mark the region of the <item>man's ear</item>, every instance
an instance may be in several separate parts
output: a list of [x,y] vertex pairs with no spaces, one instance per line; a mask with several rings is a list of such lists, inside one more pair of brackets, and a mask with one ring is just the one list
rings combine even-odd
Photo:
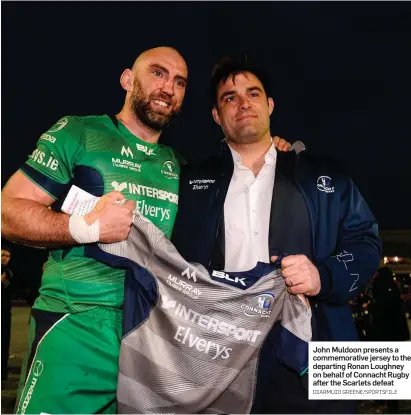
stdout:
[[221,126],[220,117],[219,119],[218,111],[215,106],[214,108],[213,106],[212,113],[213,117],[215,122],[220,126]]
[[125,69],[120,78],[120,83],[124,90],[128,91],[126,92],[131,92],[133,88],[133,84],[134,78],[133,72],[129,69]]
[[274,109],[275,105],[275,104],[272,98],[270,98],[272,97],[268,98],[269,114],[270,117]]

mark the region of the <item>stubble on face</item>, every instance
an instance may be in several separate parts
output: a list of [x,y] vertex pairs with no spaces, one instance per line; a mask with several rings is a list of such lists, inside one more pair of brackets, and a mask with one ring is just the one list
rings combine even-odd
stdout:
[[227,96],[233,101],[230,102],[223,100],[217,104],[216,109],[220,119],[220,125],[228,140],[237,144],[252,144],[263,140],[270,135],[270,125],[268,99],[261,83],[257,77],[250,73],[240,73],[231,76],[225,81],[220,81],[218,95],[224,97],[224,94],[231,93]]
[[174,106],[175,104],[172,98],[165,94],[160,92],[156,92],[148,95],[144,92],[142,85],[136,74],[133,84],[133,89],[130,101],[132,113],[146,126],[155,131],[161,131],[170,124],[173,119],[181,112],[181,105],[176,108],[174,107],[169,113],[163,113],[156,111],[152,108],[151,101],[155,99],[158,99],[168,103]]

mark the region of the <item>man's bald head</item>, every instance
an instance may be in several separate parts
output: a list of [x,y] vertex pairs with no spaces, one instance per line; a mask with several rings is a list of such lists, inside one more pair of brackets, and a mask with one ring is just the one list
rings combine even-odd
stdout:
[[180,112],[185,93],[187,82],[187,68],[185,60],[177,50],[171,47],[157,47],[145,51],[138,56],[131,70],[129,69],[123,72],[121,79],[122,86],[127,91],[126,106],[143,124],[156,131],[160,131]]
[[160,47],[156,47],[145,51],[140,54],[136,59],[134,63],[132,68],[133,72],[143,63],[148,61],[161,59],[167,58],[171,60],[175,60],[177,64],[181,65],[181,69],[185,68],[186,76],[187,74],[187,68],[186,63],[184,59],[180,53],[174,48],[166,46],[162,46]]

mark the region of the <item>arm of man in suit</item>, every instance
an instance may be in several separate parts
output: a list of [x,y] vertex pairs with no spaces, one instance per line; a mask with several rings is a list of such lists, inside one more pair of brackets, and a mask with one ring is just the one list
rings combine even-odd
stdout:
[[359,287],[366,285],[378,269],[381,257],[382,249],[381,241],[378,235],[378,226],[375,218],[351,178],[347,178],[347,185],[341,197],[338,239],[336,246],[336,253],[322,261],[315,264],[319,272],[321,283],[321,289],[316,297],[318,300],[341,304],[347,303],[349,299],[359,294]]
[[[360,287],[366,284],[378,268],[381,255],[381,242],[378,236],[378,227],[376,221],[369,208],[351,179],[349,177],[345,191],[341,197],[341,209],[339,221],[339,228],[336,254],[314,264],[304,255],[291,255],[284,258],[281,263],[283,276],[285,279],[288,290],[291,294],[304,294],[318,300],[338,304],[345,304],[351,298],[357,295]],[[273,261],[277,257],[272,257]]]

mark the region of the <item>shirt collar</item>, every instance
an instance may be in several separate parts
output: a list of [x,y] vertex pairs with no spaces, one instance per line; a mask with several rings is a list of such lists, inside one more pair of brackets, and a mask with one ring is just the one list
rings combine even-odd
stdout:
[[271,166],[275,165],[277,155],[277,151],[273,143],[272,144],[265,156],[265,164],[267,164]]
[[[275,165],[277,155],[277,151],[273,143],[272,142],[272,137],[271,139],[271,145],[265,156],[265,164],[269,165],[271,167]],[[238,166],[238,167],[242,166],[242,158],[240,154],[231,147],[227,141],[228,140],[225,140],[232,154],[233,160],[236,166]]]

